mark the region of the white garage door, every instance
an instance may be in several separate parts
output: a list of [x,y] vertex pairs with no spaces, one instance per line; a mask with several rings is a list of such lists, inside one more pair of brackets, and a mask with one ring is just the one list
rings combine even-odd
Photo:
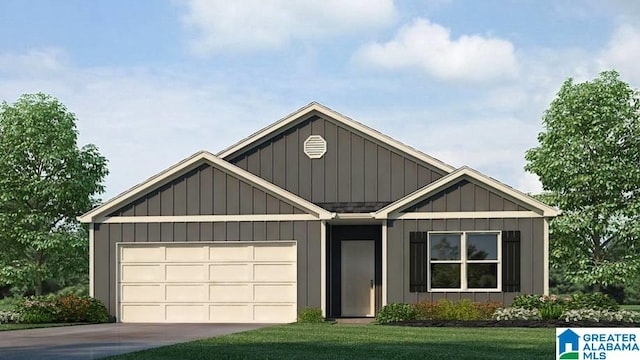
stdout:
[[288,323],[296,320],[296,242],[248,242],[226,243],[168,244],[119,244],[118,291],[120,322],[166,322],[179,323],[204,322],[227,323]]

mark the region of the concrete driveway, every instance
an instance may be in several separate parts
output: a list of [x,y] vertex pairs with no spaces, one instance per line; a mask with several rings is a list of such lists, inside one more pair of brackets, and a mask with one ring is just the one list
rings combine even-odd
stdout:
[[113,324],[86,325],[10,331],[0,331],[0,359],[9,360],[45,359],[50,360],[75,359],[93,359],[151,348],[163,346],[261,328],[270,325],[266,324],[126,324],[117,323]]

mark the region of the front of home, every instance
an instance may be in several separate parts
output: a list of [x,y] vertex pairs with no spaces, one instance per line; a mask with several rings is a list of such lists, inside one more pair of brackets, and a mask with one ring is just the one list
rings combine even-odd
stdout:
[[123,322],[293,322],[300,308],[319,307],[327,317],[372,317],[385,304],[399,302],[411,303],[425,299],[452,299],[493,300],[508,303],[520,293],[548,293],[548,220],[558,212],[534,199],[468,167],[456,169],[319,104],[314,102],[217,154],[201,151],[81,216],[79,220],[90,225],[90,292],[105,303],[111,314]]

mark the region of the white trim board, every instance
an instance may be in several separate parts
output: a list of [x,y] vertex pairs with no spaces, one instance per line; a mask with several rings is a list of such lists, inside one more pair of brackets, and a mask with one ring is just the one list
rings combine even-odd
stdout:
[[139,196],[166,182],[172,178],[177,176],[205,163],[211,164],[239,177],[244,180],[269,193],[275,194],[280,199],[290,202],[316,216],[316,219],[329,219],[333,217],[332,213],[261,178],[224,160],[221,159],[206,151],[202,151],[197,153],[124,192],[103,204],[80,216],[78,220],[83,223],[93,222],[97,218],[124,205]]
[[175,216],[128,216],[103,218],[94,220],[95,223],[113,224],[122,223],[189,223],[212,222],[242,222],[265,221],[306,221],[319,220],[316,216],[308,214],[256,214],[254,215],[197,215]]
[[354,120],[316,102],[312,102],[278,121],[260,130],[217,154],[219,157],[224,159],[235,154],[256,142],[282,130],[287,126],[315,112],[324,115],[357,131],[373,138],[401,152],[416,158],[447,173],[452,172],[456,168],[417,150]]
[[392,220],[421,219],[454,219],[497,218],[542,218],[545,216],[532,211],[479,211],[477,212],[412,212],[391,214],[388,219]]

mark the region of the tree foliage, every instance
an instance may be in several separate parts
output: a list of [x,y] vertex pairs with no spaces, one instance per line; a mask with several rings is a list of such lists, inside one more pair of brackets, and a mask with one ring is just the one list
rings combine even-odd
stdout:
[[30,290],[40,294],[43,281],[48,280],[61,281],[87,272],[87,233],[75,218],[93,207],[92,196],[103,191],[102,181],[107,174],[107,162],[94,145],[87,145],[79,149],[77,143],[76,116],[54,97],[39,93],[22,95],[13,105],[3,102],[0,106],[0,248],[0,283],[8,284],[25,291]]
[[595,286],[623,285],[636,276],[640,267],[640,154],[640,94],[626,83],[620,80],[617,71],[605,71],[595,80],[575,84],[571,78],[565,82],[543,117],[544,131],[538,135],[539,146],[526,152],[527,170],[539,176],[544,188],[546,201],[562,210],[562,215],[551,222],[552,241],[550,254],[552,263],[561,264],[567,271],[566,275],[575,282]]

